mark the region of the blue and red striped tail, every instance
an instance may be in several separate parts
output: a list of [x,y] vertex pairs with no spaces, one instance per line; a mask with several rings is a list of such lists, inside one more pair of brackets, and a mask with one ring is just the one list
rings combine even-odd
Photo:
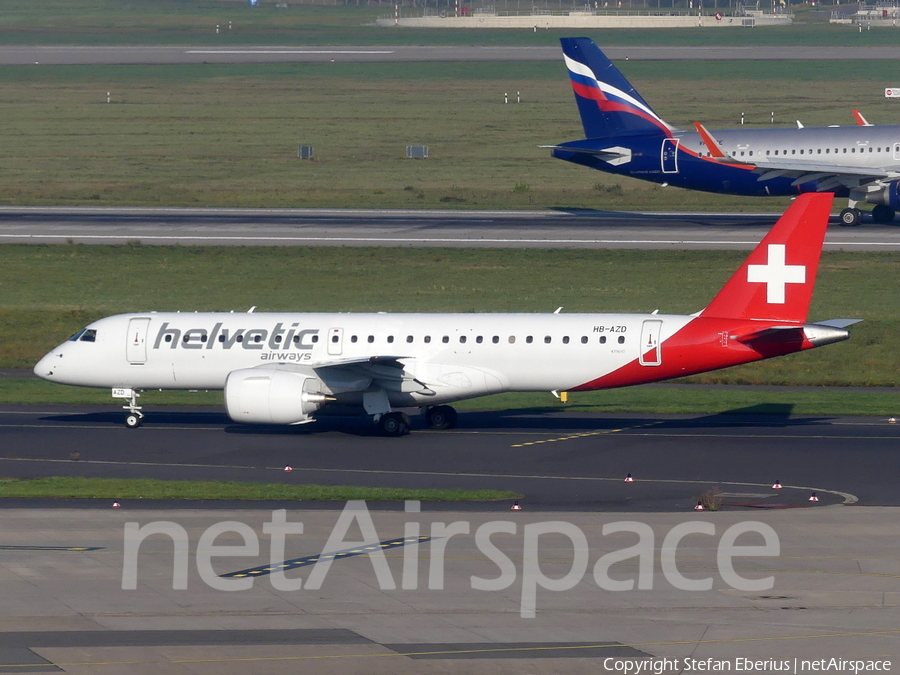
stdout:
[[561,38],[561,43],[579,111],[587,138],[605,138],[623,135],[644,134],[648,133],[670,135],[672,127],[662,120],[590,38]]

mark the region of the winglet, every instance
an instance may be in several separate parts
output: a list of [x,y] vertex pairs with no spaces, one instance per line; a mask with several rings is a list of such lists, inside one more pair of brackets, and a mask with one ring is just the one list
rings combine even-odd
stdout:
[[707,307],[700,316],[719,318],[782,321],[786,323],[802,324],[806,321],[833,200],[832,193],[807,193],[799,196]]
[[707,147],[712,157],[719,159],[731,159],[729,155],[726,154],[718,143],[706,129],[702,123],[695,121],[693,124],[704,143]]
[[861,112],[857,110],[853,110],[852,112],[858,126],[874,126],[867,121],[861,113]]

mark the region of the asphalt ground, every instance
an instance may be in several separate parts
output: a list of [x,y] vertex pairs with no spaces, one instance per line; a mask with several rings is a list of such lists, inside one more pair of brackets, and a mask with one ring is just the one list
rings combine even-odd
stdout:
[[[776,222],[781,213],[631,212],[584,211],[468,211],[317,209],[201,209],[121,207],[105,208],[76,207],[0,207],[0,243],[76,243],[115,244],[139,242],[148,244],[221,245],[466,247],[525,248],[752,249]],[[874,251],[900,251],[900,227],[879,225],[867,221],[855,228],[839,227],[835,217],[826,237],[825,250]]]
[[[521,46],[396,46],[374,47],[346,46],[232,46],[210,45],[175,46],[0,46],[0,65],[68,65],[234,63],[421,62],[562,61],[560,49],[554,38],[553,45],[533,47]],[[636,46],[602,47],[610,59],[665,60],[900,60],[900,46],[831,46],[826,49],[816,46]],[[583,34],[586,29],[572,29],[571,35]]]
[[[285,536],[283,554],[273,553],[272,510],[134,510],[125,505],[120,510],[4,509],[0,529],[0,669],[2,673],[230,675],[322,672],[331,675],[491,675],[624,673],[625,662],[662,675],[702,671],[760,673],[875,672],[873,667],[825,666],[829,659],[878,661],[880,673],[896,672],[900,648],[900,569],[898,565],[899,509],[842,506],[756,512],[603,514],[580,512],[539,513],[405,512],[400,508],[370,513],[372,528],[341,527],[339,513],[293,509],[285,514],[287,523],[304,527]],[[762,555],[742,552],[729,560],[739,579],[763,583],[748,587],[727,581],[719,554],[727,530],[754,527],[737,540],[739,546],[761,547],[764,527],[778,545]],[[635,526],[650,533],[649,566],[635,557]],[[149,527],[173,533],[146,536],[135,549],[128,528]],[[602,588],[598,579],[635,584],[640,570],[641,588]],[[486,542],[476,534],[481,528],[504,528]],[[475,579],[503,582],[493,590],[477,588]],[[173,536],[184,542],[185,556],[173,556]],[[201,561],[214,529],[216,551]],[[707,579],[705,590],[691,590],[682,584]],[[605,572],[599,561],[623,553]],[[527,546],[528,531],[547,531]],[[694,531],[670,541],[677,527]],[[244,584],[242,589],[215,587],[223,582]],[[545,578],[532,597],[525,589]],[[184,571],[184,584],[175,583],[177,569]],[[802,661],[826,660],[814,668]],[[417,527],[420,538],[405,534]]]
[[[446,432],[429,431],[415,415],[413,434],[400,438],[382,437],[368,418],[325,418],[300,428],[234,425],[221,410],[205,408],[152,409],[152,402],[144,427],[128,430],[117,407],[1,406],[0,421],[0,477],[75,476],[303,483],[418,488],[506,489],[519,492],[527,509],[607,511],[690,511],[702,493],[715,487],[724,491],[729,508],[816,507],[829,504],[900,505],[900,463],[893,461],[900,446],[900,426],[882,419],[792,416],[788,405],[781,415],[757,415],[745,410],[707,416],[569,413],[548,411],[461,412],[458,428]],[[457,506],[467,509],[501,511],[510,507],[506,502]],[[808,502],[812,491],[818,492],[819,504]],[[785,489],[771,489],[777,479]],[[636,482],[623,482],[629,472]]]

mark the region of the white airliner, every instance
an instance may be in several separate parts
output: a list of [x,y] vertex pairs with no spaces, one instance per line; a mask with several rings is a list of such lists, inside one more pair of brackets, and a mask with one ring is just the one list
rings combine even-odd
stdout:
[[315,413],[330,405],[355,406],[374,418],[388,436],[408,433],[410,418],[395,408],[419,407],[430,427],[444,430],[456,424],[456,411],[447,403],[501,392],[518,391],[574,392],[626,386],[678,377],[800,351],[847,339],[849,320],[806,323],[833,194],[802,194],[793,204],[706,308],[690,316],[651,314],[477,314],[140,313],[98,319],[42,358],[33,370],[39,377],[58,383],[113,389],[113,396],[128,399],[126,425],[139,428],[144,416],[136,401],[142,389],[223,389],[228,416],[240,423],[296,425],[313,421]]

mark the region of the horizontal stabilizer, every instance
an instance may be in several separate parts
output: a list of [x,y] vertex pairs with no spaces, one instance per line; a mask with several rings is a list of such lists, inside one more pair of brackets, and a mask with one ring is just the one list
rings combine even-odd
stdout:
[[816,322],[816,325],[818,325],[836,328],[845,328],[863,321],[862,319],[833,319],[829,320]]

